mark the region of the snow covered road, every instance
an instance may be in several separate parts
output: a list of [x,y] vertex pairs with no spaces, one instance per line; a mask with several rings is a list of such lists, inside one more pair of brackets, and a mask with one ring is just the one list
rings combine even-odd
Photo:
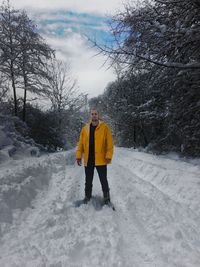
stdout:
[[116,212],[107,207],[100,208],[98,201],[102,194],[97,174],[95,171],[93,194],[94,200],[89,204],[75,207],[75,201],[83,198],[84,186],[84,169],[70,163],[65,167],[66,160],[60,160],[52,158],[48,170],[51,169],[51,178],[48,186],[43,188],[24,210],[14,208],[12,224],[2,232],[0,242],[0,267],[47,267],[134,267],[200,267],[200,169],[199,165],[152,155],[121,148],[115,150],[113,164],[108,167],[108,177],[111,190],[111,197],[116,208]]

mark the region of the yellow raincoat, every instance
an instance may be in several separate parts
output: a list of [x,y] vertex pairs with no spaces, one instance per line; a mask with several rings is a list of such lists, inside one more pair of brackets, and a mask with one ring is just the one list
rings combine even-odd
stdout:
[[[99,123],[95,130],[95,166],[106,165],[106,163],[105,159],[112,159],[113,151],[113,143],[111,131],[109,127],[105,122],[101,121],[99,121]],[[76,159],[82,159],[82,155],[84,152],[84,166],[87,166],[87,164],[89,153],[89,139],[90,123],[87,123],[82,129],[80,135],[79,141],[76,153]]]

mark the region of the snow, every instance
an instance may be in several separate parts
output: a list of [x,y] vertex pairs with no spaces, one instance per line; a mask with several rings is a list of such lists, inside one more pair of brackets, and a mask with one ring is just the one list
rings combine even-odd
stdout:
[[94,199],[87,205],[75,206],[75,202],[84,197],[84,168],[75,165],[74,151],[61,152],[38,158],[30,158],[8,162],[1,165],[0,180],[0,267],[30,267],[34,266],[67,267],[105,266],[114,267],[200,267],[200,166],[197,161],[187,162],[173,156],[157,156],[132,149],[116,148],[112,165],[108,165],[108,178],[111,191],[111,198],[117,211],[105,206],[101,209],[98,202],[102,194],[97,174],[95,171],[93,193]]
[[[14,160],[29,157],[39,157],[41,153],[40,150],[45,148],[40,145],[35,143],[33,139],[29,138],[27,132],[28,132],[27,125],[25,128],[25,124],[19,120],[19,118],[8,115],[2,115],[0,111],[0,164],[8,161],[14,159]],[[19,132],[23,132],[24,136]],[[16,129],[18,127],[20,131]]]

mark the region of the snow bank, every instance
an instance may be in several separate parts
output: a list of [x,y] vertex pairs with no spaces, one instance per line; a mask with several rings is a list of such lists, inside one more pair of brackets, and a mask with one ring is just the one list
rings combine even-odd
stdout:
[[181,160],[173,155],[169,155],[169,159],[166,154],[166,156],[160,156],[149,154],[142,152],[137,152],[137,150],[129,149],[118,148],[117,150],[120,156],[123,160],[121,163],[129,169],[136,175],[141,179],[146,181],[150,183],[173,200],[185,205],[195,211],[199,214],[200,212],[200,165],[198,159],[188,162]]
[[39,157],[40,155],[40,150],[42,147],[34,142],[34,140],[28,137],[28,130],[26,124],[19,120],[19,118],[7,115],[4,115],[0,114],[0,164],[11,159],[20,159],[23,157],[28,157],[34,156]]
[[75,163],[74,152],[70,151],[61,153],[47,154],[41,155],[41,149],[45,150],[33,141],[28,135],[28,129],[25,123],[22,122],[19,118],[7,115],[2,115],[0,112],[0,225],[0,233],[1,235],[3,225],[11,224],[13,221],[13,211],[18,209],[23,210],[28,207],[31,207],[31,201],[36,197],[38,190],[42,190],[48,185],[53,173],[59,171],[58,168],[62,168],[67,164],[69,165]]

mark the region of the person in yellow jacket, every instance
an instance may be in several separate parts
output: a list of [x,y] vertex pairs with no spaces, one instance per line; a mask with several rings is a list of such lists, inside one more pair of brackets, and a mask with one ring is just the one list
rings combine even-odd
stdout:
[[110,198],[109,187],[107,179],[107,164],[110,164],[112,159],[113,153],[113,140],[111,131],[109,127],[106,123],[99,119],[99,112],[95,109],[90,110],[90,122],[85,124],[81,131],[77,149],[76,153],[76,157],[77,163],[80,167],[82,164],[82,156],[84,153],[85,178],[85,194],[84,203],[87,204],[90,199],[92,195],[93,178],[94,172],[94,167],[97,170],[101,184],[104,197],[104,204],[110,204]]

